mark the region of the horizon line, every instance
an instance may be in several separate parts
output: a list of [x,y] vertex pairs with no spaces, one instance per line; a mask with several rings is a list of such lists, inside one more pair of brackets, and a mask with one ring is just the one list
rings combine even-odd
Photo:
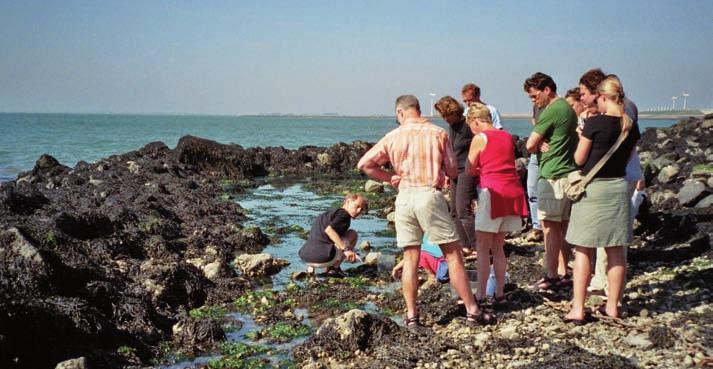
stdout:
[[[182,116],[205,117],[274,117],[283,118],[287,117],[306,118],[386,118],[384,119],[393,118],[393,114],[346,115],[331,113],[315,113],[307,114],[285,113],[267,113],[233,114],[193,113],[171,112],[135,112],[131,113],[121,112],[43,112],[17,111],[0,111],[0,114],[41,115],[94,115],[117,116],[125,115],[128,116]],[[656,111],[642,110],[639,114],[639,118],[652,119],[678,119],[682,117],[693,116],[705,116],[706,114],[700,109],[691,109],[671,111]],[[525,113],[500,113],[501,117],[505,119],[526,119],[531,118],[531,112]],[[429,115],[425,114],[421,116],[428,118],[440,118],[440,115]]]

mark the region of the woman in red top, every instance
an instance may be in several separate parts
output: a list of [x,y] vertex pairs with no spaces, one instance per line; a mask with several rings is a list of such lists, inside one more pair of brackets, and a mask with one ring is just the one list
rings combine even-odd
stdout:
[[499,303],[505,300],[504,291],[506,260],[503,248],[506,233],[522,230],[522,217],[528,216],[528,205],[522,185],[515,169],[514,142],[512,136],[507,131],[495,129],[491,120],[489,110],[484,104],[473,104],[468,111],[467,122],[474,134],[468,156],[470,175],[481,177],[475,216],[475,224],[478,258],[478,289],[476,297],[480,300],[485,297],[490,261],[487,256],[492,253],[494,270],[496,279],[495,302]]

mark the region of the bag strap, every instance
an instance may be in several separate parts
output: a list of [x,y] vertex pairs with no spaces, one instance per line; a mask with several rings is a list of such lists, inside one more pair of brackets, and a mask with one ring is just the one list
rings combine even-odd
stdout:
[[586,188],[587,185],[592,181],[594,177],[610,158],[613,154],[620,146],[626,138],[634,122],[625,114],[621,117],[622,130],[616,142],[596,164],[587,174],[581,181],[581,185]]

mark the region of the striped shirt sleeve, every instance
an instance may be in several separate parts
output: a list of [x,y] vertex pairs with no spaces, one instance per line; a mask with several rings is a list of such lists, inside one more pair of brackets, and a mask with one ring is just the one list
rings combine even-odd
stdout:
[[389,162],[389,156],[387,151],[389,136],[387,135],[381,139],[364,154],[357,164],[358,168],[362,168],[370,161],[371,161],[379,165],[383,165]]

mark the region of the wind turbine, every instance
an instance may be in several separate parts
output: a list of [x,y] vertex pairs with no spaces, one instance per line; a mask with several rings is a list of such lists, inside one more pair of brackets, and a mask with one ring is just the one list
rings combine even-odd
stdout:
[[672,109],[671,109],[672,111],[675,110],[676,99],[677,101],[678,97],[676,96],[672,96]]
[[430,100],[430,116],[433,117],[433,99],[436,95],[436,94],[431,92],[430,94],[429,92]]
[[690,93],[684,92],[682,92],[683,100],[683,110],[686,110],[686,98],[691,95],[688,94]]

